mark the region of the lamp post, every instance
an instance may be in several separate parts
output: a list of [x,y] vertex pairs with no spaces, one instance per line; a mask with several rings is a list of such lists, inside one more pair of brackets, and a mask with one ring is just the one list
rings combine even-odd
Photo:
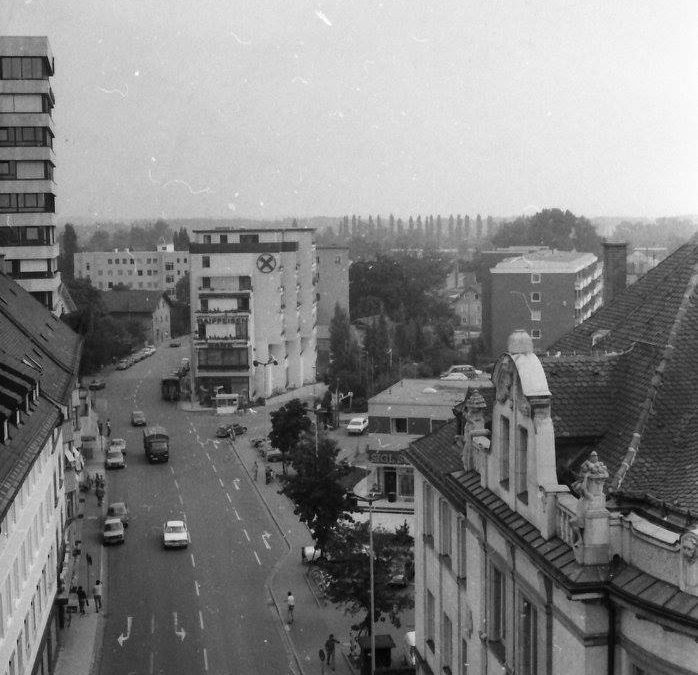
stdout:
[[372,518],[373,508],[373,502],[383,498],[381,494],[371,492],[364,496],[354,493],[354,496],[357,500],[367,502],[369,506],[369,548],[370,564],[369,568],[370,574],[370,622],[371,644],[371,667],[370,674],[374,675],[376,666],[375,655],[375,628],[374,624],[375,614],[375,602],[374,559],[373,536],[373,522]]
[[[253,367],[265,367],[273,365],[278,365],[278,361],[270,355],[266,361],[253,360]],[[265,399],[268,395],[267,390],[267,372],[265,369],[264,384],[264,395]]]

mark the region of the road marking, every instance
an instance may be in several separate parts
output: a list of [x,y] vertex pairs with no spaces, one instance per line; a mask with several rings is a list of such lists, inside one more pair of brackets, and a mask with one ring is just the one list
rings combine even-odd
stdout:
[[240,490],[240,479],[236,479],[238,478],[234,479],[233,480],[233,484],[236,490]]
[[194,582],[196,595],[199,596],[200,596],[200,588],[198,582],[195,580]]
[[221,478],[219,478],[219,482],[222,488],[223,486],[224,488],[224,484]]
[[174,630],[175,635],[180,638],[180,641],[183,642],[186,635],[184,628],[179,626],[178,617],[177,612],[173,612]]
[[201,630],[204,630],[204,626],[203,615],[201,610],[199,610],[199,618],[200,626]]
[[268,540],[270,538],[271,534],[265,531],[262,535],[263,542],[265,546],[267,549],[271,549],[271,547]]
[[183,499],[181,495],[182,494],[178,494],[178,497],[181,505],[183,505]]
[[149,655],[149,673],[152,675],[154,672],[154,653],[151,651]]
[[230,504],[231,503],[232,505],[232,501],[230,496],[228,492],[226,492],[226,496]]
[[169,467],[172,474],[174,475],[174,469],[172,465],[169,466],[171,467]]
[[209,461],[211,461],[211,458],[207,450],[206,455]]
[[179,485],[177,480],[175,478],[174,483],[175,485],[177,490],[179,491],[180,489]]
[[151,630],[151,634],[154,634],[155,630],[155,615],[152,615],[151,618],[151,624],[150,628]]
[[217,472],[216,466],[212,464],[212,468],[214,472],[214,473],[218,473]]
[[203,650],[203,654],[205,671],[208,671],[208,661],[207,650],[205,647]]
[[259,565],[261,566],[261,561],[256,551],[253,551],[255,557]]
[[131,630],[132,622],[133,617],[129,616],[127,618],[126,634],[121,633],[117,639],[120,647],[123,647],[123,643],[129,639]]
[[236,509],[234,509],[234,512],[238,521],[242,520]]
[[193,554],[190,554],[192,565],[195,569],[196,565],[195,560]]
[[249,534],[248,534],[246,529],[243,528],[243,531],[248,542],[251,541]]

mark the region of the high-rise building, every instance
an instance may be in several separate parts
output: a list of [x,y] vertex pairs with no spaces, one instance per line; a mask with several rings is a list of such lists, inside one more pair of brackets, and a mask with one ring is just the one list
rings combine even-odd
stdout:
[[55,235],[55,198],[53,138],[54,128],[52,113],[54,98],[49,79],[54,73],[54,60],[47,37],[0,36],[0,252],[5,257],[5,272],[55,314],[62,314],[65,307],[61,292],[61,277],[58,268],[59,250]]
[[244,400],[251,400],[315,381],[317,304],[316,291],[317,264],[313,230],[297,228],[283,229],[249,229],[218,228],[194,231],[194,239],[190,246],[190,285],[191,321],[193,332],[191,365],[195,397],[205,403],[218,394],[237,394]]

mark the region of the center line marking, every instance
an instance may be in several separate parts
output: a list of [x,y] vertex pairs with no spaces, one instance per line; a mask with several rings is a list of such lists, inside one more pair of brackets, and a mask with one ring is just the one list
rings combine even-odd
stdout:
[[226,496],[230,504],[231,503],[232,505],[232,501],[230,496],[229,493],[226,492]]
[[252,541],[251,540],[248,533],[247,534],[247,530],[243,528],[243,532],[245,536],[248,541]]
[[222,480],[222,479],[219,478],[219,482],[222,488],[223,486],[224,488],[224,484]]
[[255,557],[259,565],[261,566],[261,562],[259,557],[256,551],[253,551]]
[[192,565],[195,569],[196,565],[195,560],[193,554],[190,554]]
[[211,461],[211,458],[207,450],[206,455],[209,461]]
[[154,670],[154,654],[151,650],[149,657],[149,673],[153,674]]
[[237,520],[241,521],[241,518],[236,509],[234,509],[234,512],[236,516]]
[[200,626],[203,631],[204,628],[203,615],[201,610],[199,610],[199,618]]
[[194,581],[196,595],[199,596],[200,594],[199,585],[197,581]]
[[203,650],[204,666],[206,671],[208,671],[208,663],[207,650],[205,647]]
[[216,466],[212,464],[212,468],[214,473],[218,473],[217,472]]
[[182,494],[178,494],[178,497],[181,505],[183,505],[183,499],[181,495]]
[[151,617],[151,633],[152,635],[155,631],[155,617],[153,614]]
[[178,491],[180,490],[178,482],[175,478],[174,483],[175,485]]

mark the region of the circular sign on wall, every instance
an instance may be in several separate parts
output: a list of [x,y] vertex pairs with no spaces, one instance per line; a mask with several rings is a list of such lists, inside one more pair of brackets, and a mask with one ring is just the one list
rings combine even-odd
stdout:
[[257,259],[256,264],[259,271],[263,273],[268,273],[273,271],[276,267],[276,259],[274,255],[270,254],[260,254]]

